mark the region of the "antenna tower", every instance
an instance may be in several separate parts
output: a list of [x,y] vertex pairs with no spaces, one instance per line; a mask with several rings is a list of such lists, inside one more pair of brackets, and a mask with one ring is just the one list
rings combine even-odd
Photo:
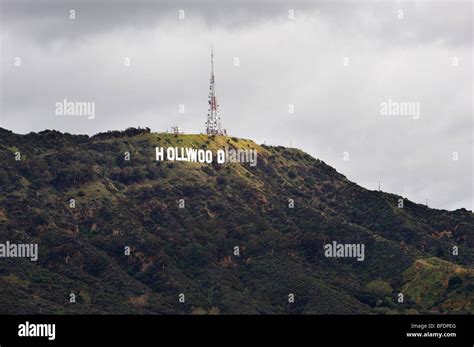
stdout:
[[226,135],[226,130],[221,127],[219,112],[218,113],[219,105],[217,104],[217,100],[215,90],[214,63],[213,62],[213,49],[211,46],[211,72],[209,92],[209,97],[208,101],[209,107],[207,116],[206,127],[206,134],[211,135]]

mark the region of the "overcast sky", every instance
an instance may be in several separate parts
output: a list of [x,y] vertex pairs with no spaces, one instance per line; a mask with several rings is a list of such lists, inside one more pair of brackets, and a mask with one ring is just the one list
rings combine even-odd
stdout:
[[[0,126],[19,133],[55,129],[65,132],[90,134],[134,126],[151,127],[153,131],[162,131],[178,124],[185,133],[203,133],[206,117],[211,43],[214,47],[216,87],[223,125],[230,135],[252,139],[259,143],[297,147],[326,162],[355,182],[369,189],[377,189],[379,180],[383,191],[399,194],[416,202],[443,209],[472,208],[473,200],[472,18],[472,1],[190,1],[184,2],[83,0],[79,1],[1,0],[1,103]],[[54,104],[63,100],[95,102],[96,113],[94,120],[83,116],[57,116]],[[390,101],[420,103],[420,117],[380,114],[381,103]],[[185,105],[185,113],[179,113],[179,104]],[[70,9],[75,10],[75,19],[70,19]],[[16,57],[21,58],[21,66],[15,66]],[[130,67],[123,64],[126,57],[130,58]],[[289,104],[294,105],[294,114],[289,113]],[[453,152],[457,152],[458,160],[453,160]],[[184,9],[184,19],[178,18]],[[241,65],[235,67],[235,57]]]

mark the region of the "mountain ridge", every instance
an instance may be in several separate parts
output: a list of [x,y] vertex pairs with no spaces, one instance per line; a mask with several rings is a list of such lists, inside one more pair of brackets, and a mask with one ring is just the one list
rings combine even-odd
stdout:
[[[17,135],[0,127],[0,226],[4,239],[38,240],[41,256],[36,264],[10,259],[0,262],[0,291],[6,293],[0,300],[0,311],[7,313],[288,313],[455,313],[473,313],[473,237],[474,219],[471,212],[461,209],[451,211],[430,209],[393,194],[367,190],[350,181],[332,167],[300,150],[256,144],[249,140],[218,136],[151,133],[148,128],[100,133],[93,136],[65,134],[55,131]],[[158,162],[154,159],[155,146],[185,146],[215,150],[227,146],[238,149],[253,148],[258,150],[258,164],[253,168],[247,164],[227,163],[222,165],[179,162]],[[367,253],[364,261],[324,257],[323,245],[333,241],[364,244]],[[432,276],[422,269],[432,263],[438,275]],[[433,288],[430,296],[420,294],[419,286]],[[70,293],[76,293],[79,302],[68,303]],[[288,303],[288,294],[295,294],[295,303]],[[131,255],[122,254],[125,246],[131,247]],[[178,302],[179,294],[186,294],[185,303]],[[404,303],[397,302],[399,292],[404,294]],[[459,247],[459,255],[452,255],[453,246]],[[130,152],[131,161],[124,160],[124,152]],[[76,208],[69,208],[70,199],[75,199]],[[185,199],[185,208],[179,208],[179,199]],[[461,268],[455,275],[449,272],[457,266]],[[14,160],[17,151],[21,153],[21,161]],[[239,247],[240,255],[234,255],[234,247]],[[295,208],[289,208],[289,199],[293,200]],[[403,199],[403,208],[399,208],[399,199]]]

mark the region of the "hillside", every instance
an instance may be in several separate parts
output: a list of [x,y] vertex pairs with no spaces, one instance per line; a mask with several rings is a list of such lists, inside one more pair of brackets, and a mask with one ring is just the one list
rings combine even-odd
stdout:
[[[436,210],[403,199],[403,208],[398,208],[400,196],[363,189],[325,163],[297,149],[257,145],[249,140],[201,135],[178,135],[155,133],[140,129],[98,134],[92,137],[49,131],[19,135],[0,128],[0,242],[39,243],[39,257],[35,263],[28,259],[0,258],[0,313],[159,314],[186,313],[259,314],[462,313],[474,314],[474,215],[463,209],[454,211]],[[216,150],[227,146],[239,149],[258,149],[258,164],[254,167],[240,163],[212,164],[155,161],[155,146],[195,147]],[[333,242],[365,245],[365,259],[325,257],[323,245]],[[396,301],[400,292],[405,296],[402,304]],[[452,255],[452,246],[458,246],[459,255]],[[69,303],[71,293],[76,294],[76,303]],[[287,302],[290,292],[296,297],[293,303]],[[185,294],[185,302],[179,302],[179,293]],[[185,207],[180,209],[179,200],[184,198]],[[130,152],[130,161],[125,160],[124,152]],[[289,208],[289,198],[294,200],[294,208]],[[125,255],[124,247],[130,247],[130,255]],[[71,199],[75,199],[75,208],[70,208]],[[14,160],[19,151],[22,160]],[[234,255],[236,245],[241,253]]]

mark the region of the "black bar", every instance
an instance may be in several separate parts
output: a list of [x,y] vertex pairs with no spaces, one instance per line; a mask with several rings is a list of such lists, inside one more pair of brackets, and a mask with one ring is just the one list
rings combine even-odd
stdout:
[[[144,316],[140,315],[114,316],[85,315],[81,316],[61,316],[47,315],[41,316],[5,315],[0,317],[0,346],[20,344],[24,345],[39,344],[47,345],[92,344],[131,344],[135,345],[148,343],[171,344],[280,344],[352,344],[433,345],[455,346],[460,345],[472,346],[474,342],[474,320],[472,316],[450,315],[428,316],[424,315],[402,316],[398,315],[386,316],[373,315],[361,316],[338,316],[334,315],[316,316],[289,316],[277,315],[255,316],[238,316],[224,315],[220,316],[162,315]],[[18,337],[19,325],[26,322],[39,324],[54,323],[56,335],[54,341],[49,341],[47,337]],[[407,333],[455,333],[457,337],[407,337]],[[426,325],[426,329],[420,330],[421,325]],[[419,325],[412,328],[412,324]]]

